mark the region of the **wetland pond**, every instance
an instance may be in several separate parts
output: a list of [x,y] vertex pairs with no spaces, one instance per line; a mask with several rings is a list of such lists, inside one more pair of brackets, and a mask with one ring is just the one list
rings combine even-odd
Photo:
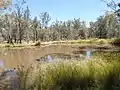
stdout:
[[[118,54],[118,58],[120,57],[119,54],[120,54],[120,50],[116,49],[106,49],[108,50],[102,49],[96,49],[86,48],[88,47],[81,49],[79,47],[63,45],[52,45],[50,46],[40,47],[24,48],[19,49],[18,47],[18,49],[12,48],[14,49],[10,48],[0,48],[0,67],[3,67],[8,69],[12,69],[18,66],[19,65],[24,65],[26,66],[30,64],[34,64],[40,61],[47,61],[49,62],[57,60],[66,60],[64,59],[71,60],[79,60],[88,59],[96,53],[99,53],[99,55],[106,53],[106,52],[109,53],[113,52],[114,53]],[[109,56],[112,57],[113,57],[112,54]]]

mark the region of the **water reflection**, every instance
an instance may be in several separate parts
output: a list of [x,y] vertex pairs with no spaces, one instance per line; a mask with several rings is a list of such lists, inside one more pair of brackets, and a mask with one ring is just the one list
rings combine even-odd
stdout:
[[[90,48],[81,49],[78,47],[74,47],[66,45],[51,45],[53,46],[40,47],[30,48],[16,49],[4,48],[0,48],[0,66],[6,68],[11,69],[16,68],[19,64],[19,66],[24,64],[26,66],[30,64],[31,64],[39,63],[35,61],[41,61],[52,62],[56,60],[84,60],[84,59],[87,60],[90,58],[91,58],[92,54],[97,50],[93,49],[88,49]],[[2,61],[3,63],[5,65],[2,65]],[[98,49],[97,52],[99,51]],[[101,53],[101,50],[100,51]]]
[[39,47],[31,48],[23,48],[21,49],[17,48],[19,49],[5,48],[0,48],[0,60],[2,60],[4,64],[4,68],[8,68],[12,69],[18,67],[16,66],[24,64],[26,66],[32,63],[33,64],[37,63],[34,61],[38,58],[39,60],[39,58],[49,54],[56,53],[71,53],[76,50],[74,49],[76,48],[72,48],[71,46],[52,45],[54,46]]
[[48,55],[47,60],[48,58],[48,62],[52,62],[53,60],[51,56],[52,55]]
[[89,50],[87,51],[86,52],[86,58],[89,59],[90,59],[91,53],[91,51]]
[[0,60],[0,68],[4,68],[4,65],[3,60]]
[[81,60],[90,59],[91,55],[91,51],[89,50],[87,51],[86,51],[79,53],[73,54],[75,53],[70,54],[56,53],[49,54],[39,58],[40,59],[36,59],[36,61],[50,62],[60,60]]

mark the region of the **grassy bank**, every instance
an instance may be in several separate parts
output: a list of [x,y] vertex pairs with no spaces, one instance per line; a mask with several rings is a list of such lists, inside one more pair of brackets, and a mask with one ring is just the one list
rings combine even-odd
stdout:
[[[116,57],[112,58],[108,58],[110,54],[107,54],[107,53],[101,57],[96,57],[94,56],[90,59],[92,60],[86,60],[74,61],[76,60],[69,61],[69,60],[50,63],[41,63],[39,66],[39,67],[30,68],[30,67],[26,69],[20,69],[20,90],[59,90],[120,90],[120,81],[119,83],[120,77],[120,59],[118,54],[116,54],[112,55]],[[97,53],[96,54],[97,56]]]
[[88,39],[82,40],[84,39],[78,40],[74,40],[60,41],[56,41],[42,42],[38,41],[34,43],[26,44],[28,43],[16,44],[5,44],[7,43],[0,44],[0,47],[13,47],[11,48],[19,47],[17,48],[21,47],[19,48],[26,47],[39,46],[54,45],[67,45],[80,46],[82,48],[83,47],[84,48],[86,46],[90,47],[94,47],[99,48],[100,47],[105,48],[103,47],[108,48],[113,48],[113,46],[120,46],[120,39],[103,39],[91,38],[93,39]]

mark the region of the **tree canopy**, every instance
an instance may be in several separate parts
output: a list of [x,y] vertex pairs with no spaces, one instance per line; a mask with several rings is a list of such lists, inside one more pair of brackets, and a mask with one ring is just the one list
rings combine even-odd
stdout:
[[[10,12],[0,16],[0,42],[2,42],[6,41],[9,43],[22,43],[22,41],[28,42],[29,44],[29,41],[33,41],[34,42],[38,40],[45,41],[64,40],[72,40],[92,38],[111,38],[115,37],[116,38],[120,38],[120,21],[115,12],[107,12],[103,15],[102,16],[98,16],[97,20],[94,22],[91,21],[89,24],[89,27],[87,26],[85,21],[83,21],[79,18],[74,18],[70,20],[64,21],[59,21],[57,20],[53,22],[50,25],[49,21],[50,22],[52,18],[48,12],[41,12],[33,18],[31,18],[31,15],[29,7],[27,5],[25,0],[16,0],[16,4],[13,5],[13,10],[10,11]],[[1,7],[3,7],[3,4],[1,4]],[[9,0],[9,4],[11,1]],[[8,5],[7,3],[6,5]],[[112,5],[111,3],[110,5]],[[5,4],[4,5],[5,7]],[[118,5],[119,7],[119,4]],[[119,11],[119,8],[118,9]],[[117,9],[116,10],[117,12]],[[40,17],[37,17],[38,16]]]
[[1,10],[6,9],[10,4],[11,6],[12,2],[11,0],[0,0],[0,8]]

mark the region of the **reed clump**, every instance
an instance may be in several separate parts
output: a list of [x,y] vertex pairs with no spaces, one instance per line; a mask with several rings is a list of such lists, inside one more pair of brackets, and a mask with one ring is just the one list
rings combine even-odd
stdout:
[[[41,63],[39,67],[37,73],[37,75],[33,75],[36,73],[28,74],[29,77],[32,77],[29,75],[32,75],[34,79],[31,80],[33,80],[35,85],[34,86],[32,89],[33,90],[119,90],[120,88],[120,81],[119,83],[120,77],[120,64],[119,60],[113,60],[109,62],[108,60],[104,58],[94,57],[88,60],[82,60],[78,61],[74,60],[68,60],[49,63]],[[27,84],[23,84],[26,85],[33,85],[28,83],[31,81],[27,81]],[[26,78],[25,80],[27,80]],[[24,80],[23,82],[25,82]],[[25,86],[27,87],[29,86]]]

